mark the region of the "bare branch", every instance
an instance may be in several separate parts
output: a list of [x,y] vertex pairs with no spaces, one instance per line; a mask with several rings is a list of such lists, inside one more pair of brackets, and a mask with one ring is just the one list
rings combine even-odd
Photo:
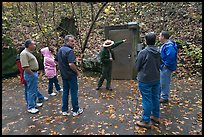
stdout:
[[77,27],[77,31],[80,33],[78,33],[80,45],[81,45],[81,49],[82,49],[82,45],[81,36],[79,28],[79,24],[77,18],[74,8],[72,1],[71,4],[73,16],[76,22]]
[[99,15],[103,9],[107,4],[109,2],[104,2],[103,4],[97,13],[97,15],[96,15],[94,20],[91,25],[88,33],[87,34],[85,41],[82,48],[82,54],[83,54],[85,50],[87,47],[86,47],[90,34],[95,23]]
[[[55,2],[53,2],[53,20],[54,28],[56,24],[55,19]],[[59,42],[57,32],[55,31],[57,42],[57,46]]]

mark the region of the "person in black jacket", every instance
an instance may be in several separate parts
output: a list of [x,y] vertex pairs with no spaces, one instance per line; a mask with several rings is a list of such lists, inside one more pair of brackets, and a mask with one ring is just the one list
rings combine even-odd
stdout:
[[136,62],[136,69],[138,73],[137,75],[138,85],[140,91],[142,95],[142,105],[143,109],[142,120],[135,123],[139,126],[149,128],[151,127],[150,122],[151,119],[154,122],[159,123],[160,111],[160,71],[161,57],[159,49],[155,46],[156,37],[155,33],[151,32],[145,36],[145,38],[147,47],[139,52]]

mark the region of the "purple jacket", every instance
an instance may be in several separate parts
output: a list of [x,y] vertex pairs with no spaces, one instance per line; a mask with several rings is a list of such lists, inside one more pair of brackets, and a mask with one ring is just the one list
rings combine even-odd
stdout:
[[49,49],[50,48],[47,47],[43,48],[40,50],[43,56],[44,56],[44,60],[43,64],[44,62],[45,75],[49,78],[54,78],[52,77],[56,76],[56,63],[53,56],[49,50]]

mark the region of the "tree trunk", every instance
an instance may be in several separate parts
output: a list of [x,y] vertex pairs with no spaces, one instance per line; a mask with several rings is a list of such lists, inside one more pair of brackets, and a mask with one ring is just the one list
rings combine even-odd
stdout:
[[94,20],[94,7],[92,2],[90,2],[91,10],[91,17],[93,23]]
[[74,19],[75,19],[78,33],[79,44],[80,43],[82,49],[82,42],[79,28],[79,24],[77,18],[74,8],[73,3],[71,1],[72,12]]
[[[56,26],[55,17],[55,2],[53,2],[53,20],[54,28]],[[56,42],[57,47],[59,42],[57,32],[55,30],[56,39],[57,43]]]
[[91,32],[94,25],[99,15],[105,6],[106,6],[108,2],[104,2],[103,4],[97,13],[94,20],[91,25],[89,30],[86,36],[86,38],[82,48],[82,52],[81,53],[83,54],[82,57],[83,58],[85,49],[88,48],[86,46]]
[[[35,9],[36,19],[38,26],[40,30],[43,34],[43,35],[46,40],[46,41],[48,45],[48,39],[45,34],[42,30],[42,29],[39,22],[38,13],[38,6],[36,1],[35,3]],[[42,4],[41,5],[42,7]]]

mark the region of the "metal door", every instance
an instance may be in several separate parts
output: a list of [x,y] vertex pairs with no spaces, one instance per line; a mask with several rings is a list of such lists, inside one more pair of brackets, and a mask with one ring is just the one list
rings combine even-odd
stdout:
[[131,24],[116,26],[109,26],[105,27],[105,35],[106,39],[109,39],[114,41],[115,42],[125,39],[126,39],[126,42],[113,49],[115,55],[115,59],[112,64],[112,79],[135,79],[136,75],[135,65],[135,61],[137,54],[137,49],[139,41],[139,27],[137,23],[129,23]]
[[112,64],[112,78],[115,79],[132,79],[132,73],[130,73],[132,70],[131,55],[132,49],[130,36],[131,32],[127,29],[122,29],[120,30],[110,30],[109,33],[109,38],[115,42],[121,40],[126,39],[126,42],[113,49],[115,55],[115,59]]

